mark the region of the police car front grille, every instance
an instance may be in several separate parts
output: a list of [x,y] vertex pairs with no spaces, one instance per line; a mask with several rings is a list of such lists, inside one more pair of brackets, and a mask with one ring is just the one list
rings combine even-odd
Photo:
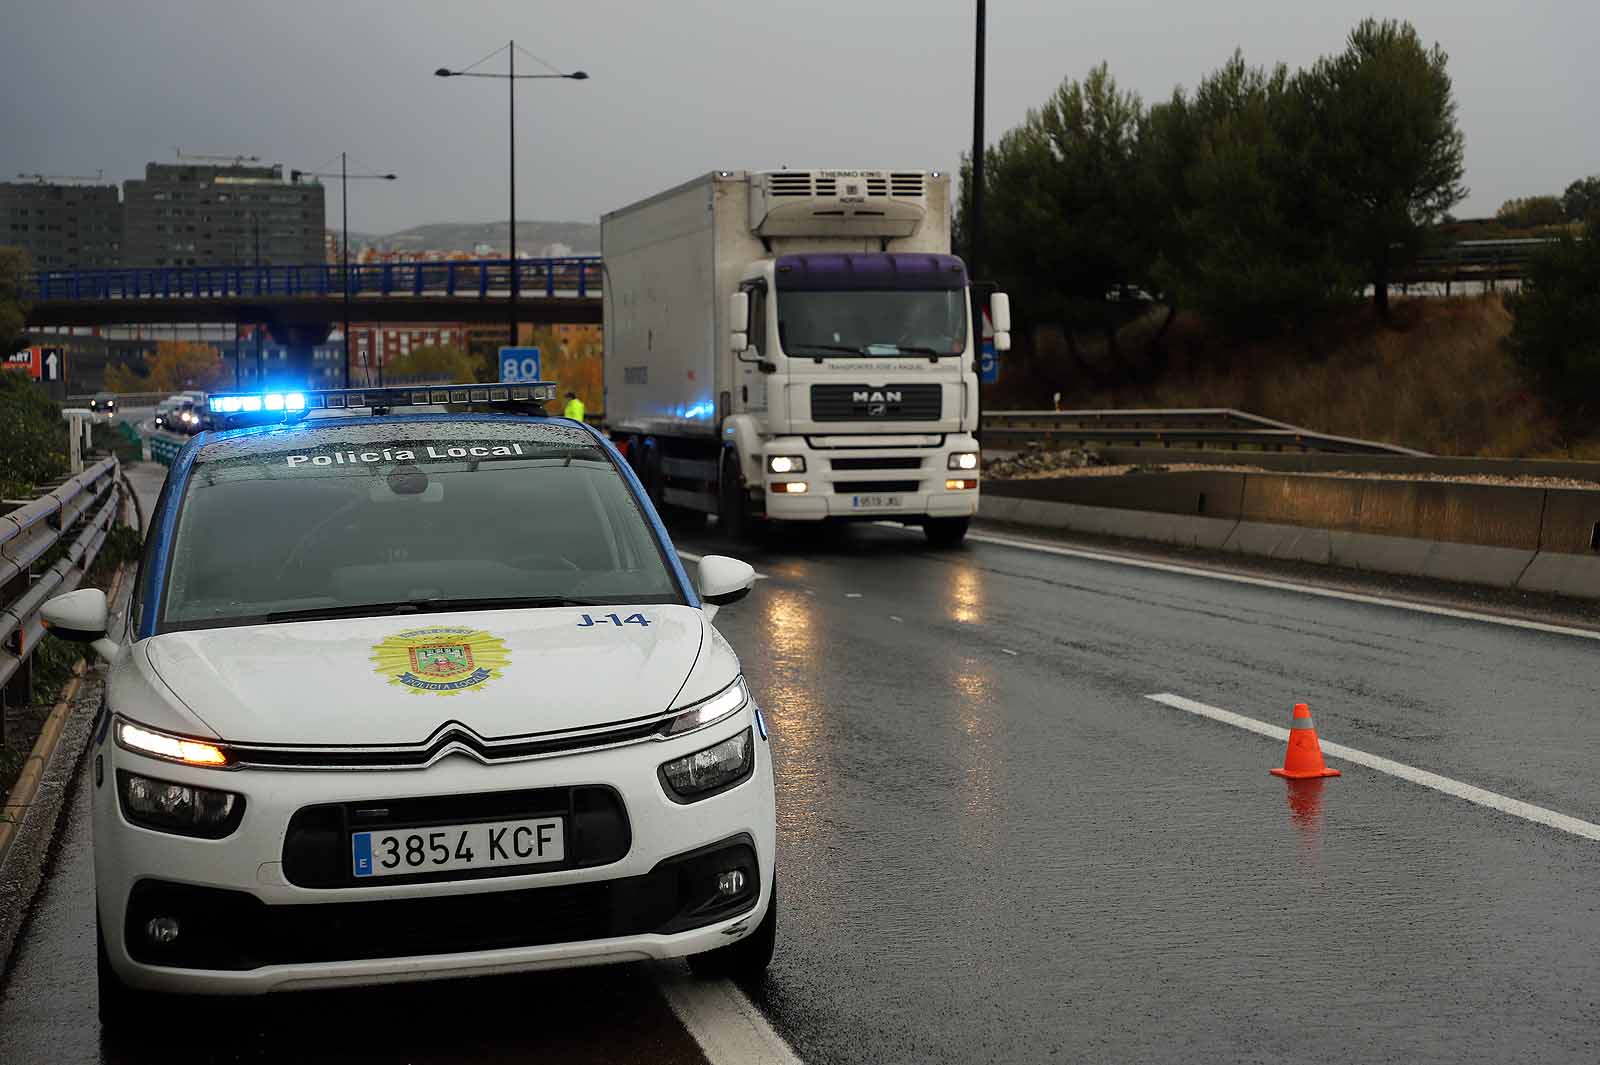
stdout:
[[813,421],[937,421],[942,414],[942,386],[932,383],[910,383],[874,387],[863,385],[831,384],[814,384],[811,388],[811,416]]
[[227,751],[235,766],[259,768],[351,770],[370,769],[410,769],[424,767],[449,754],[460,754],[490,765],[603,748],[651,739],[659,734],[664,723],[681,711],[675,711],[640,721],[596,729],[485,740],[460,723],[448,723],[427,740],[417,744],[386,746],[295,747],[272,745],[230,744]]
[[314,805],[301,808],[292,816],[282,850],[283,872],[290,883],[303,887],[340,888],[479,878],[523,874],[535,867],[501,866],[474,872],[451,872],[358,879],[352,872],[350,833],[391,828],[422,828],[547,816],[563,817],[567,852],[563,862],[539,864],[536,871],[593,867],[621,860],[631,847],[631,827],[619,794],[605,785],[584,786],[458,795],[394,798]]

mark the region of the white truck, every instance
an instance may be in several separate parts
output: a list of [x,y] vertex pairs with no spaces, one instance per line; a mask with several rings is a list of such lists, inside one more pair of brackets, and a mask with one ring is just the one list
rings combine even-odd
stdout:
[[[950,178],[936,171],[782,170],[716,171],[602,217],[606,425],[658,505],[715,513],[729,534],[743,536],[755,518],[779,522],[891,519],[920,524],[935,545],[959,544],[979,503],[977,335],[965,266],[950,253]],[[988,300],[996,351],[1009,348],[1009,304],[1003,293]]]

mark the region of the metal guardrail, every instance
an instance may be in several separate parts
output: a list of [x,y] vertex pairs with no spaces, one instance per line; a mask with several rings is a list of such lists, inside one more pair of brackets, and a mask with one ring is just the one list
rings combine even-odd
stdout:
[[[120,472],[114,456],[99,461],[42,496],[0,516],[0,688],[9,683],[24,666],[44,634],[39,609],[50,598],[76,588],[93,563],[115,519],[118,503],[116,485]],[[42,573],[29,577],[35,564],[63,542],[67,545],[63,556]]]
[[1425,453],[1395,445],[1325,434],[1224,407],[1185,409],[1038,411],[988,411],[983,415],[982,426],[986,444],[1001,440],[1013,443],[1037,441],[1166,448],[1175,446],[1226,448],[1230,450],[1295,451],[1349,454],[1385,454],[1419,456]]
[[195,300],[252,297],[322,297],[342,295],[348,282],[351,297],[434,296],[488,299],[508,298],[514,269],[520,293],[528,296],[598,298],[604,281],[600,256],[575,256],[566,258],[355,264],[346,269],[336,263],[274,266],[143,267],[35,272],[23,283],[24,297],[35,302],[58,300]]
[[[114,393],[118,406],[125,408],[134,408],[153,407],[173,393],[167,392],[145,392],[141,393]],[[69,395],[64,406],[87,408],[90,401],[98,393]]]

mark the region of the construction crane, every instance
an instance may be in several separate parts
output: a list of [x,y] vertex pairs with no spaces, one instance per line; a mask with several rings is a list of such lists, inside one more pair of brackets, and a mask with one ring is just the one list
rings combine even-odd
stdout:
[[20,180],[31,180],[39,184],[44,184],[48,182],[93,182],[98,183],[104,181],[102,168],[95,176],[79,175],[51,175],[39,173],[18,173],[16,177]]
[[191,153],[183,153],[180,147],[173,147],[178,162],[198,162],[221,163],[229,165],[238,166],[248,163],[260,163],[260,156],[248,155],[226,155]]

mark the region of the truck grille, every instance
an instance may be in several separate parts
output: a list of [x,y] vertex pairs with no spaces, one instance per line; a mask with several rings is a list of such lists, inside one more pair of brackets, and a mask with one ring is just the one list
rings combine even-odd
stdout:
[[872,494],[913,493],[919,490],[920,482],[915,480],[901,481],[851,481],[835,482],[833,488],[835,494]]
[[831,460],[831,468],[836,471],[901,470],[918,470],[922,466],[923,458],[919,456],[898,456],[896,457],[869,457],[835,458]]
[[813,421],[937,421],[942,414],[942,390],[939,384],[919,383],[874,388],[862,385],[813,385],[811,391],[811,411]]

